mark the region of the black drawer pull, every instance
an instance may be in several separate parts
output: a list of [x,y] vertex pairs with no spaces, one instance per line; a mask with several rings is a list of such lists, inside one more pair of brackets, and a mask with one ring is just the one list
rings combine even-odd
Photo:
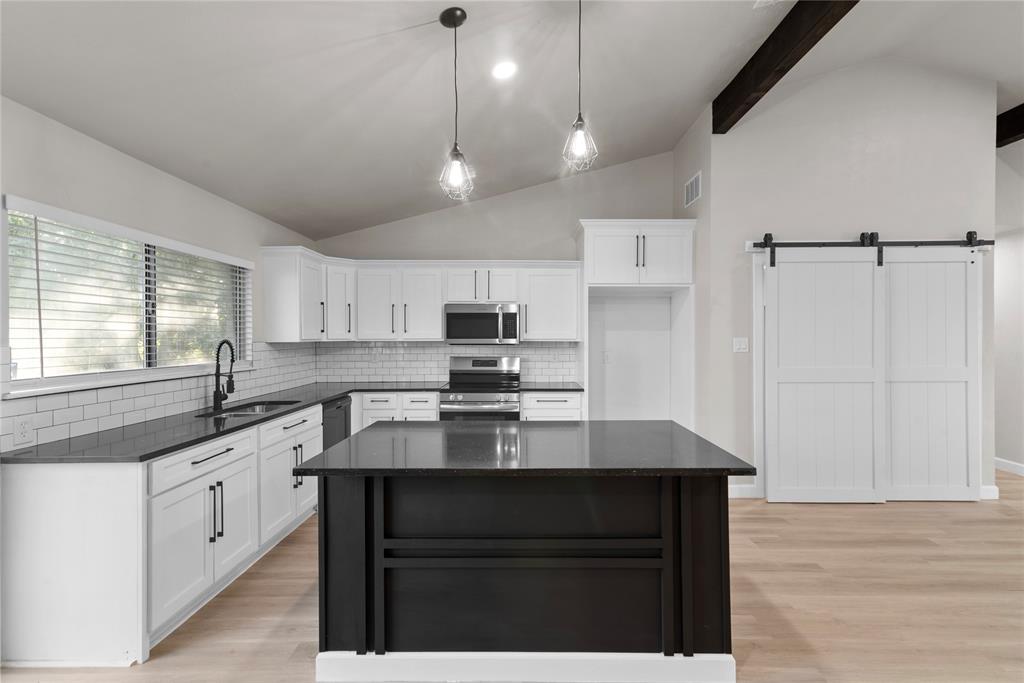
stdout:
[[429,401],[430,400],[424,399],[412,399],[411,398],[410,403],[428,403]]
[[194,466],[202,463],[219,456],[225,454],[234,450],[233,446],[209,456],[196,461],[192,461],[190,464]]
[[209,490],[212,494],[213,502],[212,500],[213,512],[212,516],[213,528],[212,533],[209,539],[209,543],[215,543],[217,536],[217,502],[216,489],[214,485],[210,485]]
[[295,427],[299,426],[309,421],[308,420],[308,419],[301,420],[301,421],[291,425],[285,426],[284,425],[283,430],[288,430]]
[[219,538],[224,536],[224,513],[225,507],[223,481],[217,481],[216,486],[220,493],[221,500],[220,511],[220,529],[215,535]]
[[535,402],[542,403],[540,402],[551,403],[567,403],[569,399],[548,399],[538,398]]
[[390,399],[370,399],[371,404],[372,403],[388,403]]

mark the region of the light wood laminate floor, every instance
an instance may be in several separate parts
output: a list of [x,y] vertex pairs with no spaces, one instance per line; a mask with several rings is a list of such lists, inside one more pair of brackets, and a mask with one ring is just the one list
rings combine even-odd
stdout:
[[[740,500],[731,503],[733,618],[734,649],[740,681],[753,683],[850,682],[1024,682],[1024,478],[1001,473],[996,476],[1002,499],[977,503],[889,503],[882,505],[792,505]],[[312,681],[317,644],[316,519],[306,523],[155,649],[149,662],[120,670],[3,670],[3,683],[31,681],[144,682],[215,681]]]

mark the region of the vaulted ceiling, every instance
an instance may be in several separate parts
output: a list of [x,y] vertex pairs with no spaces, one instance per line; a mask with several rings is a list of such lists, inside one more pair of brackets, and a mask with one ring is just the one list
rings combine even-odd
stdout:
[[[452,34],[435,21],[448,2],[30,2],[6,0],[0,4],[2,94],[120,150],[317,240],[452,205],[436,184],[452,135]],[[736,1],[606,2],[584,2],[583,107],[600,149],[598,168],[668,151],[789,10],[793,2]],[[474,200],[557,179],[566,172],[559,153],[576,111],[576,2],[466,2],[469,20],[459,32],[460,144],[477,173]],[[862,2],[785,77],[806,78],[859,61],[888,56],[996,81],[1000,112],[1024,100],[1024,2]],[[505,82],[491,78],[491,67],[501,59],[518,62],[518,74]]]
[[[436,182],[452,136],[452,33],[436,21],[446,2],[2,2],[2,94],[148,163],[316,239],[450,206]],[[590,2],[584,2],[583,105],[600,150],[597,166],[620,163],[671,149],[695,118],[777,24],[792,3],[785,2],[754,10],[753,2]],[[474,200],[553,180],[564,173],[560,152],[576,111],[576,2],[467,2],[468,22],[459,30],[460,144],[477,173]],[[518,63],[518,74],[500,82],[489,75],[494,63],[508,58]]]

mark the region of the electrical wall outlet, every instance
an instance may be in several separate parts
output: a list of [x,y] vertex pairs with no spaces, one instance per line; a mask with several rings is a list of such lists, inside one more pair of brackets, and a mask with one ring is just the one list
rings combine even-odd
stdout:
[[749,351],[749,347],[748,338],[744,337],[734,337],[732,341],[733,351],[735,353],[745,353]]
[[34,441],[35,436],[34,431],[33,418],[31,415],[15,416],[14,423],[14,431],[13,440],[15,445],[32,444]]

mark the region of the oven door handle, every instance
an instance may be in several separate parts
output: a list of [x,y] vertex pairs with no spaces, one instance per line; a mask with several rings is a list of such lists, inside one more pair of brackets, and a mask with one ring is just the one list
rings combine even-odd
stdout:
[[463,412],[519,412],[520,408],[519,403],[449,403],[441,402],[439,408],[440,412],[448,412],[452,413]]

